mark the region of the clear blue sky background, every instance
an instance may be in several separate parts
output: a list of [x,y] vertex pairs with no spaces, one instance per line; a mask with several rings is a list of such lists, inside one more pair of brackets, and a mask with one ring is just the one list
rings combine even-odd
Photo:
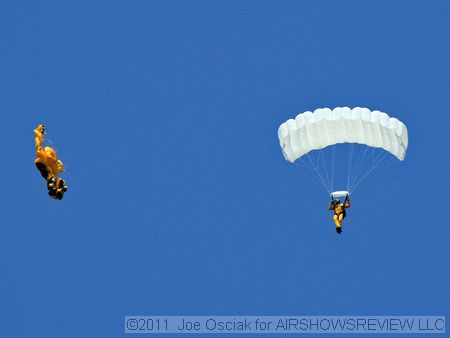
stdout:
[[[0,337],[118,337],[123,335],[125,314],[207,315],[374,315],[449,315],[449,174],[450,2],[441,1],[140,1],[80,1],[71,4],[58,1],[11,2],[0,5],[0,106],[2,126],[0,272]],[[342,237],[335,233],[331,212],[327,211],[328,196],[282,157],[277,138],[278,124],[304,110],[347,105],[383,110],[407,123],[411,144],[405,161],[369,178],[353,197]],[[65,165],[69,190],[61,203],[47,198],[45,183],[34,166],[33,127],[43,122]]]

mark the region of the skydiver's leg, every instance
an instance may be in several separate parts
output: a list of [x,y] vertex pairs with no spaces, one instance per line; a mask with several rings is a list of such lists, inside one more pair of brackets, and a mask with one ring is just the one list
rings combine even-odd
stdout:
[[37,168],[41,174],[43,178],[47,180],[49,176],[49,171],[47,167],[43,163],[37,162],[36,165]]
[[341,227],[341,224],[340,224],[338,215],[335,214],[333,217],[333,219],[335,223],[336,227]]
[[343,215],[342,213],[338,215],[335,214],[333,218],[336,226],[336,230],[339,235],[342,231],[342,225]]
[[343,217],[344,219],[344,214],[343,213],[339,215],[338,219],[341,225],[342,225]]

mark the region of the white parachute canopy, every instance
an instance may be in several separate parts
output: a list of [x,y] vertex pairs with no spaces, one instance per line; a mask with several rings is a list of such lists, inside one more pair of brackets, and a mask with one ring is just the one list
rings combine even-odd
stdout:
[[[279,126],[278,133],[279,142],[284,156],[286,160],[293,162],[315,150],[320,150],[334,145],[348,143],[352,144],[351,155],[353,157],[353,144],[359,144],[366,147],[383,149],[403,162],[408,145],[408,135],[406,125],[397,119],[377,110],[373,111],[366,108],[357,107],[352,109],[347,107],[337,107],[332,110],[328,108],[317,109],[313,112],[309,111],[300,114],[294,119],[290,119]],[[308,158],[316,171],[324,184],[324,177],[320,173],[317,166],[321,160],[317,154],[317,162]],[[332,186],[326,186],[327,190],[331,193]],[[362,172],[362,177],[367,177],[366,173]],[[351,159],[349,159],[349,166],[352,166]],[[374,169],[379,164],[374,162]],[[368,168],[369,174],[373,169]],[[348,180],[350,182],[350,169]],[[348,185],[346,190],[351,190]],[[363,153],[366,154],[367,148]]]
[[400,160],[404,159],[408,143],[407,127],[396,118],[391,118],[385,113],[357,107],[352,109],[345,107],[339,107],[332,110],[328,108],[317,109],[313,112],[308,111],[299,115],[294,119],[290,119],[279,126],[278,133],[279,141],[285,158],[291,162],[313,150],[321,149],[339,143],[355,143],[364,144],[371,147],[379,147],[391,153]]

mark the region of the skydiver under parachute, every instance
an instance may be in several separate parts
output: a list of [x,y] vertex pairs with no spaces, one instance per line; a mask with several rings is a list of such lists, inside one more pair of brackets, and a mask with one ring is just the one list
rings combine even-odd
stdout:
[[350,200],[347,193],[343,204],[339,199],[334,198],[333,194],[331,194],[331,201],[328,207],[328,210],[330,210],[334,211],[334,214],[333,219],[335,223],[336,227],[336,231],[338,234],[342,233],[342,224],[343,220],[346,216],[346,209],[351,207]]
[[48,194],[53,199],[60,200],[64,197],[64,193],[67,191],[67,187],[63,179],[59,178],[59,174],[65,170],[62,161],[58,160],[56,152],[53,148],[48,146],[44,147],[42,145],[44,141],[45,128],[43,124],[41,124],[36,128],[34,129],[36,152],[35,164],[42,176],[47,182]]
[[[398,119],[378,110],[371,111],[367,108],[357,107],[353,108],[345,107],[337,107],[333,109],[321,108],[299,114],[294,119],[290,119],[280,125],[278,131],[279,143],[285,159],[290,162],[302,165],[302,171],[306,177],[310,176],[323,186],[331,195],[331,201],[327,209],[334,211],[333,217],[337,233],[341,233],[343,220],[346,216],[346,209],[350,207],[349,191],[354,192],[355,188],[377,168],[386,167],[387,163],[395,159],[404,161],[408,145],[408,133],[406,125]],[[333,191],[335,172],[335,153],[337,144],[351,144],[348,148],[347,185],[347,191]],[[330,176],[328,172],[324,152],[327,147],[333,147],[333,154],[330,165]],[[353,156],[353,149],[355,144],[361,146],[357,156]],[[346,196],[343,203],[337,198]],[[317,153],[315,160],[309,153]],[[340,168],[342,174],[342,164],[336,162]],[[378,148],[384,152],[377,153]]]

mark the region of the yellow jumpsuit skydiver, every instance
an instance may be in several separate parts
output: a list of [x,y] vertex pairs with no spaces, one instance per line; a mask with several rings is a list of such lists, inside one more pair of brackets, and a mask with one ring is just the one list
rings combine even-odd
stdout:
[[350,205],[350,200],[347,196],[343,204],[338,200],[332,200],[329,205],[328,210],[333,210],[334,212],[333,220],[334,220],[336,227],[336,231],[339,233],[343,232],[342,231],[342,224],[343,220],[346,216],[346,212],[345,209],[350,208],[351,204]]
[[46,178],[49,195],[54,199],[62,199],[67,188],[63,179],[58,177],[59,174],[64,171],[64,165],[57,157],[55,150],[50,146],[43,147],[42,144],[44,140],[44,135],[45,127],[41,124],[34,130],[36,151],[35,165],[40,172],[45,180]]

